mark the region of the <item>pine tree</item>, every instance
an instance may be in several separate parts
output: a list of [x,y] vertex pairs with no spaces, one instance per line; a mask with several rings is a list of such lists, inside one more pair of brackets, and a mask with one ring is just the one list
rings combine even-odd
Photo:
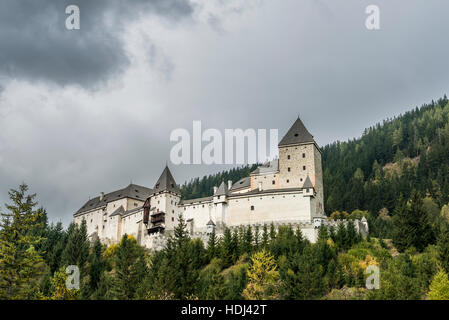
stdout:
[[265,223],[263,227],[262,239],[262,243],[260,244],[263,246],[261,247],[266,249],[268,245],[269,238],[267,225]]
[[92,248],[92,252],[90,254],[88,259],[89,263],[88,268],[89,281],[88,285],[89,291],[89,296],[93,294],[98,290],[100,282],[103,276],[103,274],[106,268],[106,263],[103,258],[102,251],[102,246],[100,240],[96,239]]
[[212,260],[217,254],[217,245],[218,243],[216,235],[215,228],[214,228],[209,236],[209,239],[207,245],[207,256],[209,260]]
[[275,228],[274,223],[271,223],[270,228],[269,236],[270,238],[270,242],[273,242],[276,238],[276,232]]
[[113,292],[113,296],[118,299],[134,299],[140,283],[143,281],[148,272],[146,267],[144,251],[142,247],[139,246],[134,238],[125,234],[122,238],[118,247],[117,248],[114,260],[115,271],[111,291]]
[[438,257],[442,267],[446,273],[449,273],[449,225],[448,223],[444,223],[438,239],[438,247],[437,245],[438,251]]
[[415,232],[414,227],[409,221],[410,219],[409,208],[408,210],[407,204],[402,195],[399,201],[394,213],[393,222],[394,228],[392,240],[394,245],[399,251],[403,251],[412,245],[413,241],[412,237],[412,233]]
[[324,293],[325,285],[323,274],[323,267],[318,263],[316,254],[312,246],[308,245],[304,249],[302,254],[297,253],[292,256],[287,258],[285,262],[281,265],[280,274],[282,281],[281,291],[283,299],[317,299]]
[[32,231],[40,227],[39,221],[41,221],[43,213],[41,209],[35,210],[34,207],[38,204],[34,201],[35,195],[27,195],[28,187],[26,184],[21,184],[18,190],[11,189],[9,193],[11,204],[5,205],[9,213],[1,213],[0,236],[0,299],[25,299],[30,298],[35,295],[38,289],[38,278],[41,273],[42,254],[36,250],[37,246],[41,243],[42,239],[38,236],[34,235]]
[[89,246],[90,246],[87,235],[87,229],[86,222],[87,221],[83,220],[80,226],[73,224],[69,227],[68,234],[67,244],[62,255],[65,265],[77,265],[82,275],[89,255]]
[[252,247],[253,237],[251,225],[250,227],[249,225],[243,233],[242,246],[242,250],[241,254],[246,253],[249,255],[250,255],[252,251]]
[[427,214],[423,207],[423,200],[419,193],[414,190],[409,204],[406,203],[403,198],[401,198],[395,212],[395,215],[393,221],[395,228],[393,234],[393,242],[399,251],[403,251],[411,246],[415,247],[418,251],[422,251],[428,244],[433,244],[435,236]]
[[233,252],[234,250],[233,245],[233,241],[231,232],[229,228],[225,228],[224,233],[223,239],[221,245],[221,251],[220,256],[224,266],[225,267],[232,265],[233,261]]

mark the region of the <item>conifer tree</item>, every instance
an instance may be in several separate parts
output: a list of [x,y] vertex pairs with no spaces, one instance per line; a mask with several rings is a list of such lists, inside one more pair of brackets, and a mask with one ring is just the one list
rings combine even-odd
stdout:
[[434,277],[430,285],[428,294],[427,295],[428,299],[433,300],[449,300],[449,282],[448,275],[442,270],[441,269]]
[[90,254],[88,259],[89,263],[88,268],[89,281],[88,285],[89,291],[89,295],[93,294],[98,290],[100,282],[103,276],[103,274],[106,268],[106,263],[104,260],[102,253],[102,246],[100,240],[97,238],[92,248],[92,252]]
[[215,228],[214,228],[209,236],[209,239],[207,245],[207,256],[209,260],[212,260],[217,254],[217,249],[218,241],[216,235]]
[[438,250],[438,257],[442,267],[446,273],[449,273],[449,225],[448,223],[444,223],[442,227],[442,229],[439,235],[437,246]]
[[41,273],[42,254],[36,250],[37,247],[42,240],[39,236],[33,234],[32,230],[39,228],[43,213],[41,209],[35,210],[36,202],[34,201],[35,195],[31,195],[27,194],[28,188],[27,184],[21,184],[18,190],[11,189],[9,192],[11,203],[6,205],[7,212],[1,213],[0,234],[0,299],[23,299],[32,298],[36,293],[38,289],[38,278]]
[[263,246],[261,247],[266,249],[268,245],[269,238],[267,225],[265,223],[263,227],[262,238],[262,243],[260,244]]
[[221,251],[220,256],[224,266],[225,267],[232,265],[233,261],[233,254],[234,250],[233,245],[233,239],[231,232],[229,228],[225,228],[224,233],[223,239],[221,245]]
[[148,273],[145,261],[145,257],[143,248],[139,246],[134,238],[125,234],[122,238],[118,247],[117,248],[114,260],[115,271],[111,290],[114,298],[121,299],[134,299],[139,285],[144,279],[147,273]]

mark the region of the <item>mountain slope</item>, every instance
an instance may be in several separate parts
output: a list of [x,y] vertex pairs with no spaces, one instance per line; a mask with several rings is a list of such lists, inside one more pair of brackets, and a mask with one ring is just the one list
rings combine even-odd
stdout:
[[397,117],[385,121],[367,129],[360,138],[343,142],[337,142],[327,145],[323,149],[323,163],[325,194],[325,208],[328,213],[337,210],[351,211],[355,209],[362,209],[377,213],[381,208],[385,207],[391,211],[394,207],[401,192],[408,198],[413,188],[428,194],[441,206],[449,201],[449,107],[448,100],[445,96],[436,102],[424,105]]

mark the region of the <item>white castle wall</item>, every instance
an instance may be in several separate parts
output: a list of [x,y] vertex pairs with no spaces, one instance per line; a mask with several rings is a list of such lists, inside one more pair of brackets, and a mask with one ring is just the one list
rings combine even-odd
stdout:
[[[289,221],[293,222],[306,221],[311,222],[310,209],[310,198],[303,196],[302,191],[291,192],[260,194],[252,196],[233,196],[228,200],[229,206],[226,218],[226,226],[234,226],[243,224],[264,223],[270,223],[276,221]],[[250,210],[253,205],[254,210]]]

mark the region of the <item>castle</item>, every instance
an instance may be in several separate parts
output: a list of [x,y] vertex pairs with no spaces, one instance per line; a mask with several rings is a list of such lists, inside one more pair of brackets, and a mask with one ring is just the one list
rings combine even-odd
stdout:
[[[213,196],[188,200],[181,199],[180,191],[167,165],[153,188],[149,188],[132,184],[123,189],[106,194],[102,192],[98,197],[91,199],[74,214],[74,222],[80,224],[82,220],[86,221],[88,234],[91,238],[98,237],[104,244],[117,243],[125,233],[136,238],[139,244],[148,248],[158,250],[164,246],[168,236],[172,234],[180,214],[187,223],[188,230],[192,238],[200,238],[207,242],[208,235],[215,229],[216,235],[221,235],[226,227],[231,229],[250,225],[254,227],[272,223],[277,227],[288,224],[301,229],[304,236],[312,242],[316,242],[319,225],[330,223],[324,213],[323,179],[320,149],[300,119],[298,118],[278,144],[279,157],[260,166],[247,177],[233,183],[224,181],[214,189]],[[356,221],[356,228],[359,232],[366,233],[369,227],[365,221]]]

